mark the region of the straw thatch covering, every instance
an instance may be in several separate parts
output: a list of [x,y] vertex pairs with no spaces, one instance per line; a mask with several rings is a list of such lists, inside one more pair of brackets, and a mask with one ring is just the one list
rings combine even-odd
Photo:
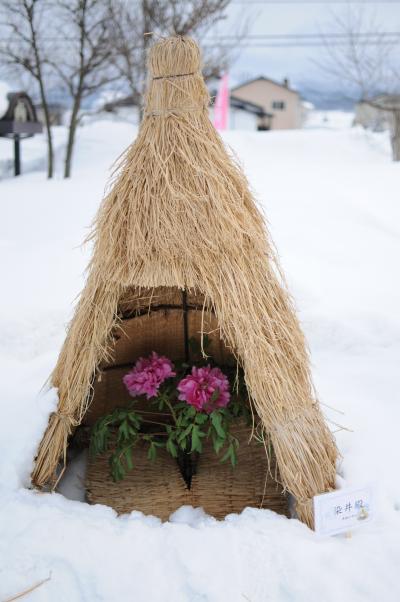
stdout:
[[117,176],[99,211],[93,232],[94,250],[87,280],[51,381],[59,390],[59,408],[51,417],[39,449],[32,481],[40,486],[52,479],[58,462],[65,454],[68,436],[84,415],[90,402],[92,382],[97,368],[106,355],[112,330],[117,325],[119,301],[127,289],[133,287],[140,298],[142,287],[175,287],[201,293],[217,318],[222,338],[241,363],[252,402],[272,440],[283,484],[296,497],[299,518],[312,525],[312,496],[334,488],[337,450],[332,436],[324,421],[314,394],[305,343],[271,245],[263,218],[256,206],[245,177],[228,153],[208,118],[209,96],[201,74],[199,48],[192,39],[175,37],[160,41],[152,49],[149,59],[150,77],[143,120],[136,140],[124,155]]

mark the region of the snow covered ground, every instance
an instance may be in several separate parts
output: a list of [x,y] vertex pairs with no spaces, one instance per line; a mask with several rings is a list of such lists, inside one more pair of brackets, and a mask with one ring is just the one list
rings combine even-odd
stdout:
[[354,532],[351,540],[340,536],[323,540],[296,520],[289,520],[268,511],[248,509],[219,523],[198,510],[180,509],[167,524],[135,513],[118,518],[112,509],[69,500],[58,494],[44,494],[27,489],[34,454],[54,404],[53,395],[37,395],[55,362],[73,306],[72,302],[82,287],[89,250],[80,246],[101,198],[111,163],[132,140],[136,130],[125,123],[103,120],[80,129],[73,180],[46,181],[43,171],[0,182],[0,235],[2,290],[0,301],[0,597],[2,601],[50,576],[49,580],[24,598],[34,601],[239,602],[398,602],[400,596],[398,569],[400,561],[400,461],[399,428],[400,286],[398,277],[400,253],[400,166],[390,162],[388,137],[350,128],[344,115],[315,115],[306,130],[281,132],[227,132],[225,138],[242,161],[253,188],[265,210],[311,349],[316,384],[328,418],[353,430],[336,433],[343,459],[340,470],[348,485],[373,483],[378,503],[377,520]]

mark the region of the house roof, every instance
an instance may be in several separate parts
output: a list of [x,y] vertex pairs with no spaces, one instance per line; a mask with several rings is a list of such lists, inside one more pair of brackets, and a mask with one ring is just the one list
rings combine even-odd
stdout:
[[260,76],[246,81],[235,87],[231,89],[232,94],[233,93],[250,84],[259,81],[264,81],[270,83],[271,83],[288,91],[294,94],[299,95],[299,92],[298,92],[287,86],[284,83],[275,81],[275,80],[268,78],[264,76]]
[[248,112],[256,115],[260,117],[273,117],[273,114],[266,112],[264,108],[260,105],[256,103],[238,98],[231,94],[230,97],[230,106],[234,108]]
[[[273,117],[273,114],[266,112],[264,108],[259,104],[250,101],[237,98],[234,94],[230,94],[229,102],[231,107],[262,117]],[[135,102],[132,95],[130,95],[107,103],[103,106],[106,111],[112,111],[116,108],[123,107],[139,106]],[[212,97],[216,96],[216,91],[211,93]]]

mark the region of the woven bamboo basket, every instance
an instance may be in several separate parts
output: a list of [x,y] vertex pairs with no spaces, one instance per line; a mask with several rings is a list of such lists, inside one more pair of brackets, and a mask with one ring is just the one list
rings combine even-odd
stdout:
[[[203,451],[198,458],[196,474],[192,478],[190,490],[186,485],[176,461],[163,450],[159,450],[156,462],[147,460],[147,451],[141,443],[133,450],[134,468],[122,481],[115,483],[111,478],[107,456],[98,456],[89,460],[86,481],[87,500],[91,503],[100,503],[112,506],[119,514],[137,510],[167,520],[171,513],[184,504],[203,508],[206,512],[218,518],[224,518],[228,513],[240,512],[247,506],[270,509],[287,515],[287,499],[282,493],[282,486],[276,481],[276,460],[272,449],[267,456],[264,446],[254,440],[250,441],[251,429],[242,425],[236,425],[234,434],[239,439],[238,464],[234,469],[228,462],[222,464],[213,451],[211,442],[205,442]],[[235,366],[235,360],[220,338],[218,324],[213,313],[203,309],[203,296],[187,294],[185,313],[182,304],[182,293],[177,289],[166,287],[149,291],[144,289],[140,299],[135,291],[127,291],[119,306],[122,322],[120,328],[114,332],[110,358],[102,364],[94,386],[93,400],[84,420],[85,426],[92,426],[96,419],[118,407],[125,406],[130,399],[121,379],[138,357],[147,355],[154,350],[175,360],[184,357],[184,335],[200,339],[202,331],[208,335],[211,343],[210,352],[220,366]],[[139,411],[149,410],[149,402],[140,398],[134,407]]]
[[[113,331],[113,340],[107,360],[102,363],[95,379],[93,397],[89,408],[82,421],[83,426],[92,426],[97,419],[116,408],[125,406],[131,399],[123,383],[122,378],[140,356],[148,356],[153,350],[174,360],[183,359],[185,352],[185,321],[187,330],[186,334],[187,338],[194,338],[200,341],[202,331],[210,339],[210,352],[219,366],[235,366],[235,360],[221,339],[217,320],[211,311],[203,311],[204,296],[189,293],[186,300],[187,305],[184,313],[182,305],[182,292],[172,287],[162,287],[154,289],[143,289],[140,298],[134,290],[127,290],[119,305],[121,324]],[[134,407],[142,411],[148,409],[148,402],[141,400]]]
[[116,482],[111,479],[107,455],[103,455],[93,458],[89,458],[86,477],[86,497],[88,502],[92,504],[103,504],[113,507],[119,514],[128,513],[136,509],[146,514],[157,516],[163,520],[167,520],[171,514],[182,505],[191,504],[190,494],[174,460],[165,450],[159,450],[156,462],[150,462],[147,457],[147,451],[141,443],[134,449],[134,467],[122,481]]
[[93,504],[100,503],[113,507],[120,514],[138,510],[146,514],[155,515],[164,521],[182,505],[201,507],[209,514],[221,520],[230,513],[239,513],[246,507],[267,508],[281,514],[288,515],[287,499],[275,478],[276,464],[275,457],[271,449],[268,459],[263,445],[253,440],[249,444],[250,429],[242,428],[234,434],[239,438],[238,463],[234,469],[229,462],[222,463],[215,454],[210,443],[206,443],[198,461],[197,472],[193,477],[190,490],[186,485],[176,461],[163,450],[159,450],[156,461],[152,462],[147,458],[147,452],[143,445],[138,445],[133,452],[134,468],[123,481],[114,482],[110,476],[108,458],[104,455],[89,459],[86,480],[87,501]]
[[229,462],[221,463],[210,443],[206,444],[203,453],[199,456],[198,469],[192,480],[192,505],[196,507],[200,506],[209,514],[222,520],[228,513],[239,513],[246,507],[266,508],[281,514],[288,515],[287,498],[277,480],[278,476],[275,455],[272,448],[268,448],[268,456],[263,444],[253,439],[249,441],[252,431],[244,426],[231,430],[239,440],[239,447],[237,452],[238,462],[234,468]]

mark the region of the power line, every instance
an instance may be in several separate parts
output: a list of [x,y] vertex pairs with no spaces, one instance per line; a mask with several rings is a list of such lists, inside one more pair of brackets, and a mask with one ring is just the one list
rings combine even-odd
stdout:
[[[248,34],[241,38],[231,34],[210,34],[203,39],[202,46],[207,48],[216,46],[224,48],[231,48],[233,47],[241,49],[252,48],[311,48],[326,47],[327,43],[331,46],[339,46],[347,44],[348,40],[348,34],[341,32],[336,33],[332,32],[327,34],[311,33],[280,33]],[[394,31],[383,32],[359,32],[353,36],[357,39],[357,43],[361,46],[373,46],[387,44],[397,44],[400,40],[400,32]],[[52,45],[54,49],[63,49],[70,48],[72,44],[77,42],[79,38],[68,36],[44,36],[43,41]],[[0,41],[0,46],[6,46],[6,41]],[[301,0],[309,3],[312,0]],[[290,0],[282,0],[286,3]]]
[[[329,33],[325,34],[313,33],[298,34],[296,33],[292,34],[288,33],[288,34],[283,33],[279,34],[247,34],[243,37],[246,39],[276,39],[287,38],[289,39],[294,38],[298,39],[313,38],[347,38],[348,34],[339,32],[341,33]],[[361,32],[353,34],[353,37],[355,37],[400,36],[400,32]],[[238,35],[226,34],[218,34],[214,35],[207,35],[204,39],[210,40],[233,39],[237,39]]]
[[345,4],[382,4],[400,4],[400,0],[232,0],[231,5],[274,5],[291,4],[295,5],[314,4],[326,5]]
[[[306,34],[249,34],[241,38],[237,36],[225,34],[204,37],[204,45],[217,45],[221,47],[256,48],[283,48],[306,47],[325,47],[329,42],[329,46],[340,46],[348,43],[348,35],[345,33],[333,33],[325,34],[310,33]],[[397,44],[400,40],[400,32],[361,32],[354,35],[359,46],[391,44]]]
[[[323,42],[306,42],[280,42],[270,43],[266,42],[262,43],[240,42],[233,42],[231,43],[206,43],[200,44],[202,48],[216,48],[216,44],[218,48],[234,49],[233,48],[242,50],[251,49],[300,48],[326,48],[327,44]],[[375,40],[360,42],[359,46],[381,46],[383,41]],[[59,50],[63,51],[70,50],[71,46],[66,44],[58,43],[52,46],[52,50]],[[345,41],[341,42],[329,42],[329,47],[337,47],[346,45]],[[7,43],[0,41],[0,48],[7,48]]]
[[[223,43],[218,45],[219,48],[236,48],[240,49],[253,48],[322,48],[327,46],[322,42],[308,42],[276,43],[232,43],[231,44]],[[377,46],[382,45],[382,41],[372,41],[374,40],[366,42],[360,42],[360,46]],[[329,43],[329,46],[342,46],[346,44],[344,40],[343,42],[335,42]],[[215,44],[202,44],[202,48],[211,48],[215,47]]]
[[[268,43],[269,41],[274,42],[292,43],[301,42],[323,42],[327,40],[347,41],[349,37],[347,33],[328,33],[324,34],[314,33],[295,34],[275,33],[271,34],[267,33],[265,34],[247,34],[242,37],[232,34],[222,34],[208,35],[203,38],[204,42],[212,43],[227,42],[230,40],[235,44],[250,42]],[[351,37],[367,42],[371,40],[376,40],[380,41],[381,38],[396,38],[400,37],[400,32],[393,31],[391,32],[364,32],[356,33]],[[66,45],[70,42],[75,42],[79,41],[79,37],[61,36],[45,36],[41,39],[46,42],[54,42],[62,45]]]

